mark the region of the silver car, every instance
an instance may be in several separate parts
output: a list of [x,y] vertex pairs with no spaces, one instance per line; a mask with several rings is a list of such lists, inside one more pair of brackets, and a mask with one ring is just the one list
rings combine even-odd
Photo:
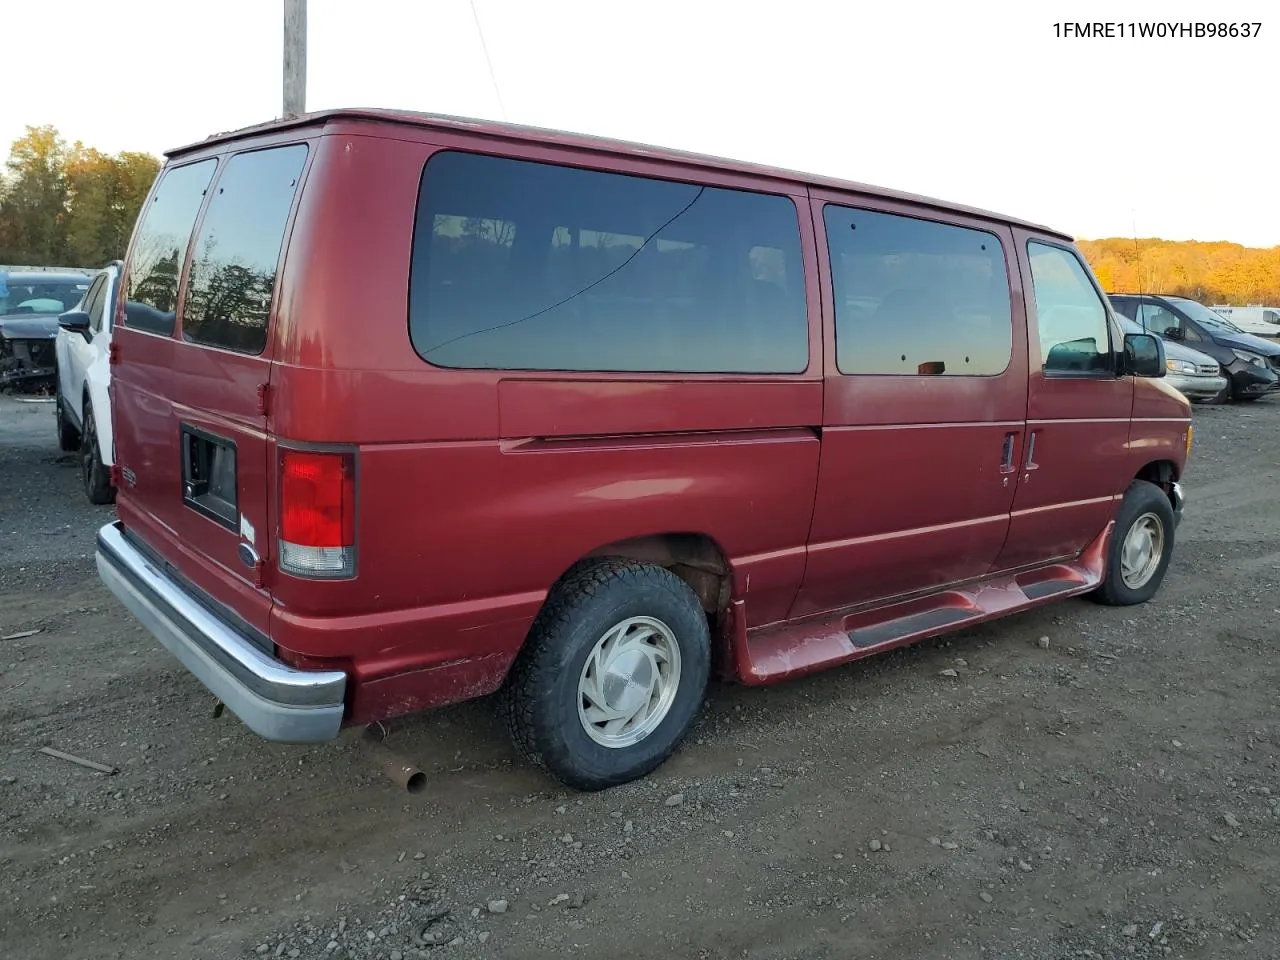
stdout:
[[[1214,358],[1192,349],[1181,343],[1164,340],[1167,371],[1164,381],[1192,401],[1205,401],[1229,395],[1227,378]],[[1116,320],[1126,333],[1146,333],[1140,325],[1119,314],[1115,314]]]

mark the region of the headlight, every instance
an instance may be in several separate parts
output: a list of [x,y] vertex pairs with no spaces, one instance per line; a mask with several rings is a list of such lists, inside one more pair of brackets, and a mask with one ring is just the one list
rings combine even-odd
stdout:
[[1266,359],[1259,355],[1244,350],[1233,349],[1233,353],[1237,358],[1246,363],[1258,366],[1265,369],[1268,365]]
[[1175,373],[1192,374],[1196,374],[1196,364],[1187,361],[1174,359],[1167,359],[1166,364],[1168,370]]

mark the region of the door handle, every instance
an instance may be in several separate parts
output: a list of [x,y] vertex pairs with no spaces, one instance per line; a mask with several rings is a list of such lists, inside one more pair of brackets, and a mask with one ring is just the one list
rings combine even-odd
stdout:
[[1014,456],[1015,442],[1017,434],[1013,432],[1009,432],[1004,435],[1001,468],[1001,473],[1006,474],[1011,473],[1015,471],[1014,462]]
[[1038,465],[1035,463],[1034,458],[1038,430],[1034,430],[1029,433],[1025,466],[1026,471],[1037,469]]

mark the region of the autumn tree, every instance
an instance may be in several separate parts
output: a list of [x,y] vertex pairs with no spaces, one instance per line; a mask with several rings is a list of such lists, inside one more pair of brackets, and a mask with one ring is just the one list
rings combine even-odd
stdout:
[[96,265],[123,257],[139,210],[158,171],[158,162],[149,155],[133,152],[110,156],[77,143],[70,153],[67,164],[68,208],[66,240],[66,256],[70,263]]
[[1141,292],[1190,297],[1204,303],[1240,305],[1255,304],[1280,305],[1280,248],[1250,248],[1228,242],[1168,241],[1159,239],[1110,238],[1079,241],[1079,246],[1107,293]]
[[158,172],[160,161],[147,153],[127,151],[112,156],[77,142],[69,149],[54,127],[28,127],[25,135],[14,142],[0,182],[0,263],[40,266],[50,265],[96,267],[123,257],[139,211]]
[[57,263],[64,252],[67,208],[66,144],[52,126],[37,127],[27,126],[25,135],[14,142],[5,166],[6,174],[0,187],[0,262],[13,262],[37,265]]

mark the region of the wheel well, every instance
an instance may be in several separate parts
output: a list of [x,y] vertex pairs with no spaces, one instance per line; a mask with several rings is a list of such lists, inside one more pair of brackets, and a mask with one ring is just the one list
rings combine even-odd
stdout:
[[1171,461],[1161,460],[1146,464],[1135,476],[1135,480],[1142,480],[1150,482],[1160,487],[1172,498],[1173,494],[1172,485],[1178,478],[1177,468]]
[[666,568],[686,582],[698,598],[704,610],[713,616],[729,604],[732,579],[731,568],[721,548],[711,537],[700,533],[665,533],[629,539],[600,546],[586,554],[583,560],[599,557],[623,557],[649,563]]

